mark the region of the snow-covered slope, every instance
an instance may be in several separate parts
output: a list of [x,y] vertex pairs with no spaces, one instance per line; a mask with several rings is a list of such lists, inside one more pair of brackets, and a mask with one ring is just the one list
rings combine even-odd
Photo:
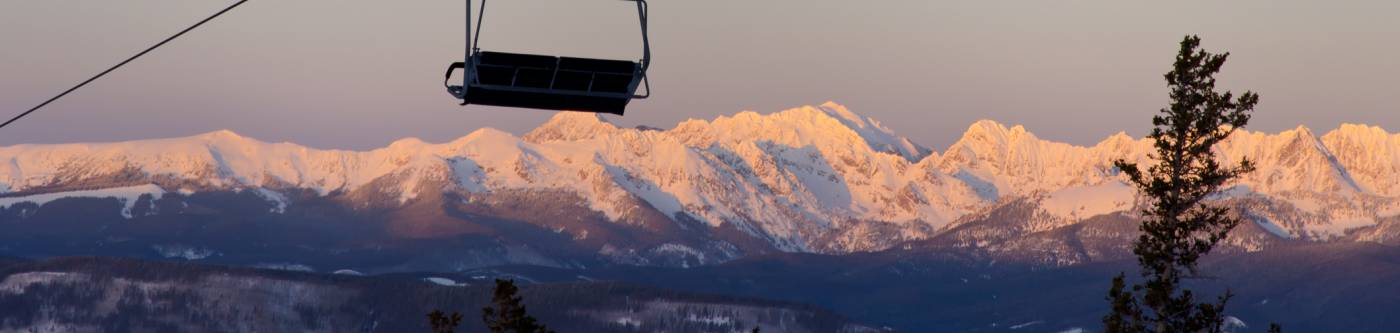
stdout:
[[130,218],[132,208],[142,196],[149,196],[153,198],[158,198],[164,194],[164,190],[155,185],[148,184],[144,185],[64,192],[56,192],[30,195],[26,196],[0,197],[0,208],[6,208],[19,203],[30,203],[40,206],[52,201],[65,198],[111,198],[116,199],[124,205],[121,214],[125,217]]
[[[0,201],[7,202],[42,194],[159,185],[148,193],[253,189],[281,209],[297,204],[286,191],[306,190],[319,196],[367,197],[366,190],[393,198],[387,205],[408,205],[424,193],[458,193],[478,197],[519,190],[565,191],[584,199],[579,204],[621,225],[633,224],[645,212],[655,211],[674,221],[697,221],[717,230],[731,227],[786,251],[845,252],[883,249],[903,241],[927,238],[956,224],[960,218],[1014,198],[1031,198],[1041,212],[1033,230],[1053,229],[1095,216],[1131,210],[1136,200],[1111,164],[1116,158],[1149,163],[1150,142],[1120,133],[1088,148],[1040,139],[1024,128],[983,120],[971,125],[958,142],[939,155],[838,104],[829,102],[767,114],[744,112],[707,121],[691,119],[666,130],[619,127],[594,114],[562,112],[522,137],[484,127],[451,142],[433,144],[410,138],[370,151],[321,150],[288,143],[269,143],[222,131],[181,138],[98,144],[23,145],[0,147]],[[1260,169],[1247,177],[1227,197],[1265,201],[1253,214],[1293,235],[1313,239],[1333,239],[1400,210],[1400,137],[1375,127],[1347,124],[1319,138],[1305,127],[1276,134],[1240,132],[1217,149],[1226,161],[1249,157]]]

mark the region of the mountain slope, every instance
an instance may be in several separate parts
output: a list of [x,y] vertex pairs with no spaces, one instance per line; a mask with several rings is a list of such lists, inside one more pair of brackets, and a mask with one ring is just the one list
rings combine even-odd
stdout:
[[[362,276],[352,271],[322,274],[141,261],[115,258],[63,258],[32,262],[0,262],[0,332],[94,332],[117,331],[220,332],[427,332],[426,314],[434,310],[464,313],[461,331],[479,332],[487,329],[475,315],[491,300],[492,278],[508,276],[445,277],[425,274],[411,275]],[[819,308],[798,304],[704,294],[676,292],[614,282],[573,282],[525,285],[520,292],[530,313],[554,330],[572,332],[692,332],[745,331],[757,327],[764,331],[815,332],[880,332]]]

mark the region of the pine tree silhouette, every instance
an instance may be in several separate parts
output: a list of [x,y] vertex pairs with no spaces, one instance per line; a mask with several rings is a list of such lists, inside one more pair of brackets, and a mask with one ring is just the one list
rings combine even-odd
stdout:
[[491,333],[554,333],[543,325],[539,324],[536,319],[528,315],[525,307],[522,303],[522,298],[517,295],[518,289],[511,280],[495,279],[496,285],[491,305],[482,308],[482,319]]
[[1114,278],[1106,299],[1111,303],[1111,313],[1104,317],[1105,331],[1111,333],[1144,332],[1221,332],[1225,327],[1224,309],[1232,294],[1228,289],[1213,302],[1198,302],[1194,293],[1181,285],[1182,279],[1197,276],[1197,260],[1212,250],[1241,220],[1224,207],[1207,204],[1205,200],[1228,182],[1255,168],[1248,158],[1233,166],[1225,166],[1215,159],[1212,148],[1237,129],[1245,126],[1260,96],[1247,91],[1236,99],[1231,92],[1216,92],[1214,74],[1219,72],[1229,54],[1213,54],[1199,49],[1200,37],[1187,35],[1182,42],[1172,70],[1164,76],[1170,87],[1171,104],[1153,117],[1154,128],[1148,137],[1154,140],[1156,162],[1144,170],[1134,163],[1119,160],[1114,163],[1137,189],[1150,200],[1150,207],[1143,210],[1144,219],[1139,227],[1142,234],[1135,243],[1134,250],[1145,282],[1128,287],[1123,273]]
[[453,333],[463,318],[462,314],[454,312],[449,316],[440,310],[435,310],[428,315],[431,329],[433,333]]
[[[495,279],[496,284],[491,304],[482,309],[482,319],[489,331],[495,333],[555,333],[527,314],[521,297],[517,295],[519,290],[511,280]],[[462,314],[454,312],[449,315],[440,310],[435,310],[428,314],[431,329],[433,333],[454,333],[463,318]]]

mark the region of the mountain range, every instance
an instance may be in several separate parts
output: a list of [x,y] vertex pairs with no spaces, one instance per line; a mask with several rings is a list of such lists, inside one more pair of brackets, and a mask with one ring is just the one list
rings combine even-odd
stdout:
[[[290,143],[268,143],[223,130],[189,137],[109,143],[0,146],[0,255],[39,256],[110,253],[327,271],[346,268],[375,272],[433,269],[459,270],[497,264],[520,263],[559,267],[622,265],[693,267],[769,253],[843,254],[878,251],[931,251],[1062,266],[1126,256],[1141,200],[1113,166],[1114,159],[1151,163],[1152,142],[1119,132],[1090,147],[1043,140],[1026,129],[986,120],[976,122],[943,153],[924,147],[839,104],[830,102],[767,114],[744,112],[711,120],[686,120],[669,129],[619,127],[592,113],[561,113],[522,136],[484,127],[445,144],[409,138],[369,151],[323,150]],[[1324,242],[1400,243],[1400,136],[1373,126],[1347,124],[1319,136],[1305,126],[1273,134],[1241,130],[1217,147],[1219,159],[1231,163],[1247,158],[1259,168],[1216,197],[1216,203],[1230,205],[1251,222],[1238,229],[1222,251],[1257,252],[1273,247]]]

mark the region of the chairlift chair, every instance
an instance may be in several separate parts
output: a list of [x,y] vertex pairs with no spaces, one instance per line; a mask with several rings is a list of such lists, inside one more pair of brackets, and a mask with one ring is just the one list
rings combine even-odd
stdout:
[[[649,84],[646,73],[650,62],[650,51],[647,33],[647,5],[645,0],[625,0],[636,2],[643,39],[643,58],[637,61],[598,59],[484,51],[477,48],[480,36],[481,20],[484,15],[485,0],[478,15],[476,36],[472,35],[471,0],[467,0],[467,49],[465,61],[450,64],[443,83],[451,95],[462,101],[461,106],[471,104],[551,110],[585,111],[622,115],[630,100],[647,98],[650,94]],[[451,76],[458,68],[463,70],[462,85],[450,85]],[[639,86],[645,88],[646,94],[636,94]]]

